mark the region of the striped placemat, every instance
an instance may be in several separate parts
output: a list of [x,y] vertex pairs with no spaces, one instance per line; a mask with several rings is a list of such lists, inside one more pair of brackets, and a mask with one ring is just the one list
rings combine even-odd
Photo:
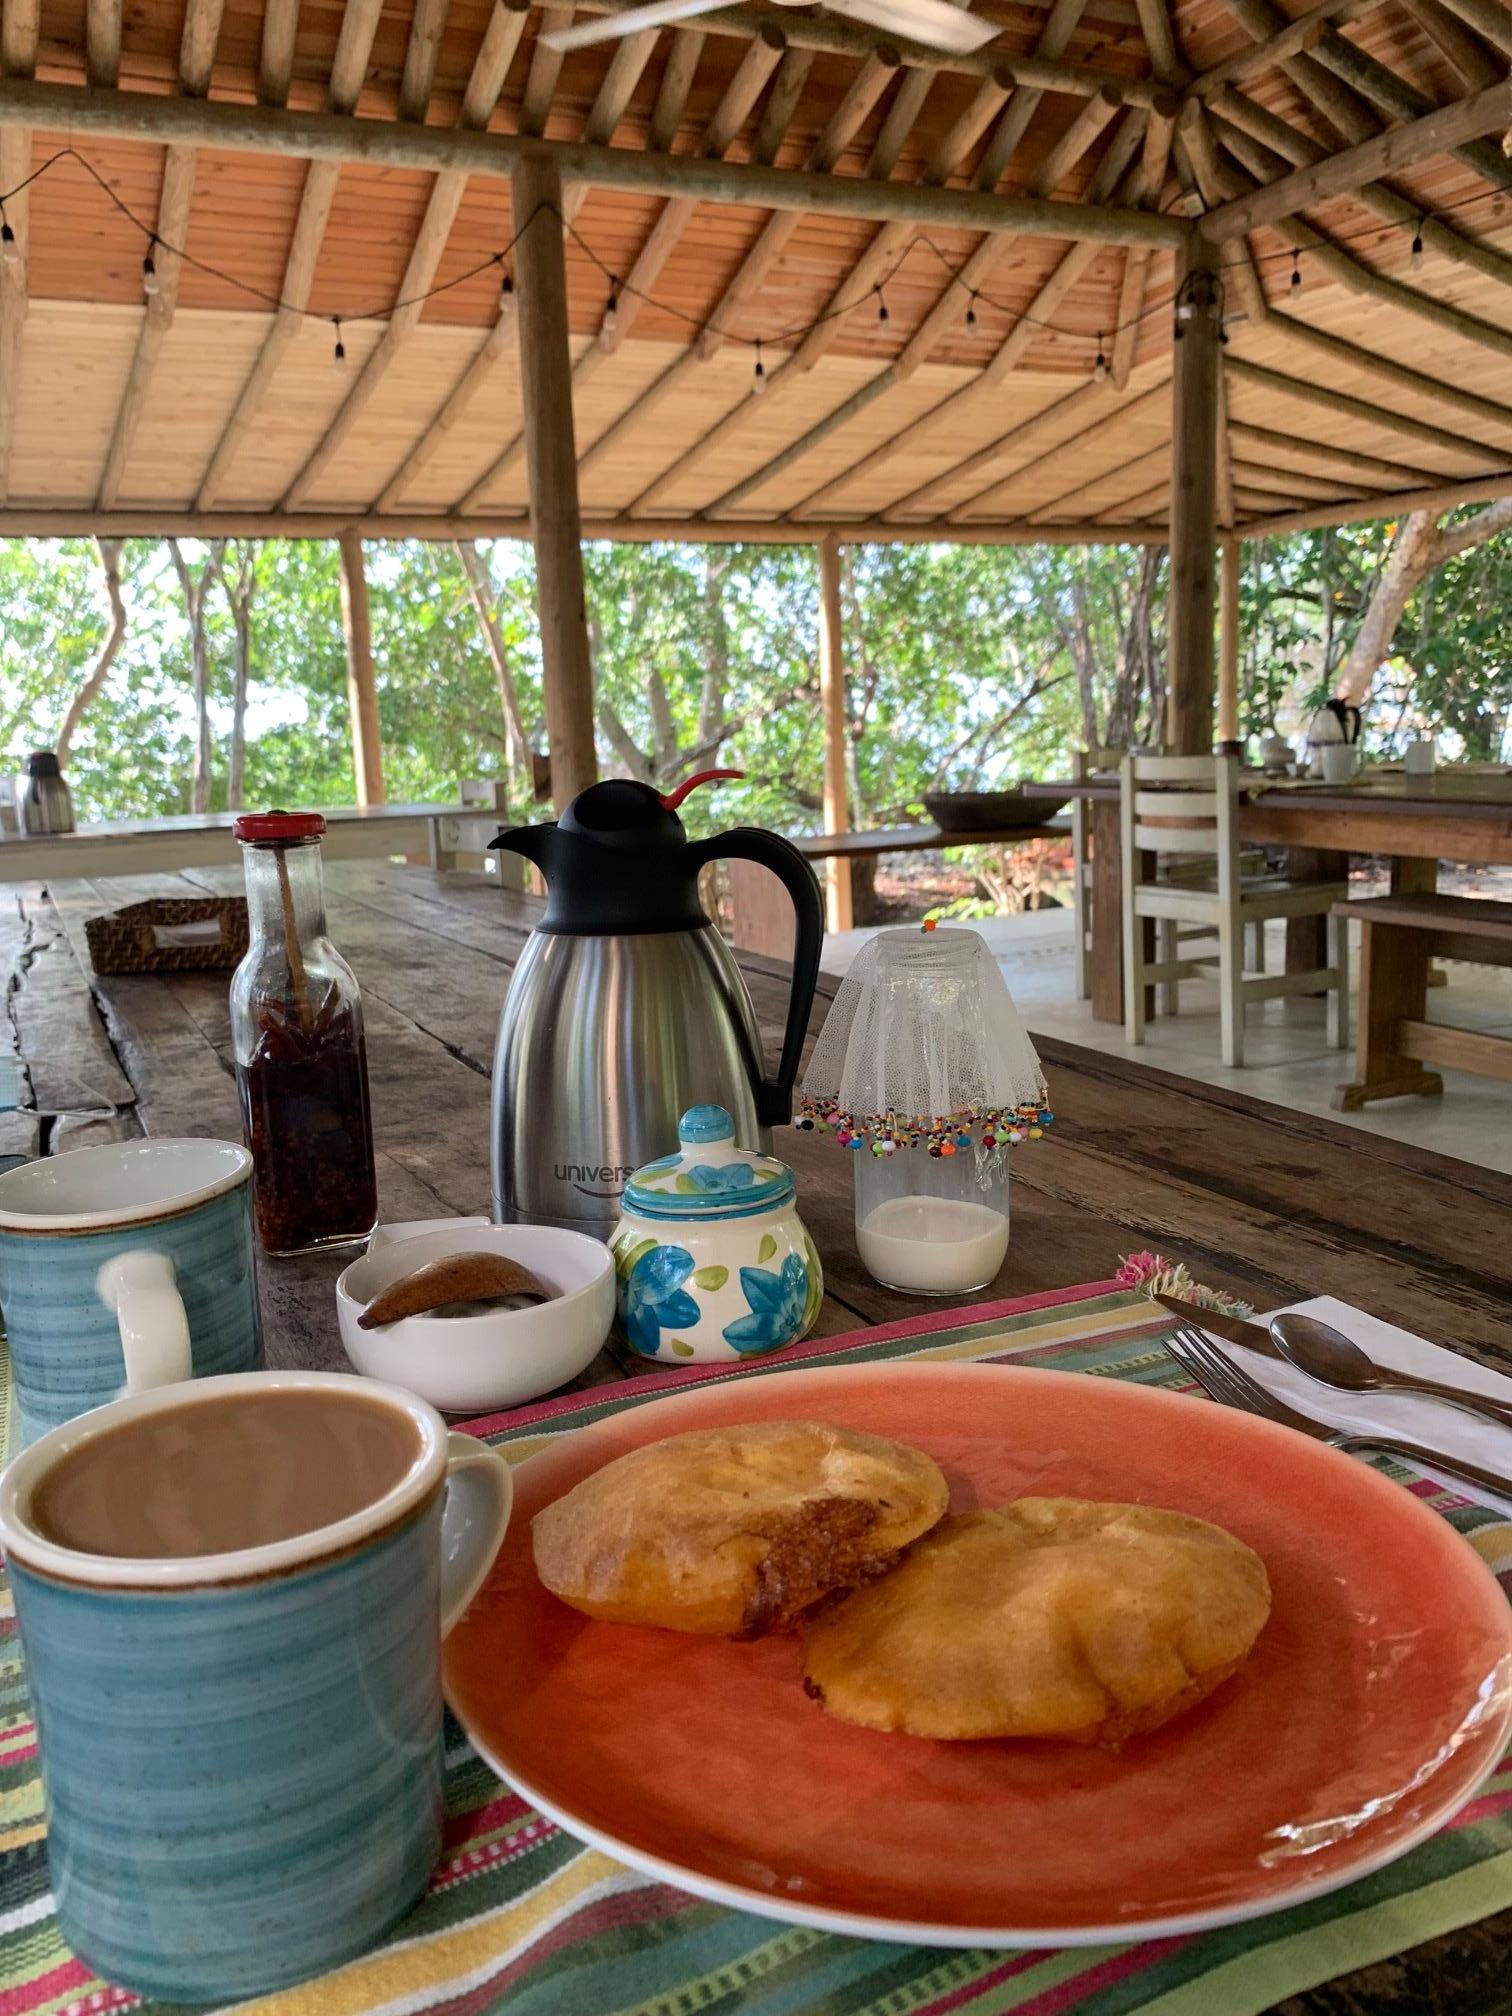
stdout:
[[[448,1825],[444,1855],[426,1899],[371,1955],[312,1983],[247,2005],[289,2016],[462,2016],[506,2006],[511,2016],[902,2016],[1256,2016],[1277,2000],[1512,1904],[1512,1754],[1458,1823],[1393,1866],[1333,1895],[1253,1923],[1203,1935],[1095,1949],[1023,1952],[955,1951],[861,1941],[782,1925],[697,1900],[582,1847],[501,1786],[448,1717]],[[1025,1362],[1157,1386],[1183,1383],[1159,1342],[1170,1321],[1142,1296],[1106,1282],[859,1331],[733,1371],[657,1373],[469,1424],[519,1461],[552,1437],[700,1380],[781,1376],[791,1365],[911,1358]],[[0,2014],[128,2008],[139,2000],[98,1981],[64,1947],[53,1916],[46,1869],[42,1795],[9,1594],[4,1594],[0,1694]],[[1469,1538],[1512,1592],[1512,1524],[1390,1463],[1386,1466]]]

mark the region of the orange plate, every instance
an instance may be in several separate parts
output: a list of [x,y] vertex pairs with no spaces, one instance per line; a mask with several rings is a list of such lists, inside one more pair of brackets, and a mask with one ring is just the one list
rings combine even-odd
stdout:
[[[574,1834],[690,1891],[743,1908],[847,1933],[973,1946],[1085,1943],[1193,1930],[1273,1910],[1376,1869],[1445,1824],[1500,1758],[1512,1719],[1512,1612],[1484,1563],[1440,1518],[1379,1473],[1288,1430],[1181,1396],[1080,1375],[975,1365],[888,1365],[789,1372],[658,1399],[565,1438],[519,1469],[513,1524],[487,1587],[445,1648],[448,1696],[480,1752],[525,1797]],[[1030,1492],[1149,1503],[1193,1513],[1231,1529],[1265,1559],[1275,1597],[1271,1619],[1242,1671],[1188,1717],[1115,1753],[1057,1744],[942,1742],[866,1732],[830,1718],[802,1693],[793,1638],[742,1644],[587,1620],[544,1592],[531,1565],[532,1514],[616,1455],[688,1428],[809,1417],[904,1440],[930,1452],[949,1475],[955,1509],[995,1505]]]

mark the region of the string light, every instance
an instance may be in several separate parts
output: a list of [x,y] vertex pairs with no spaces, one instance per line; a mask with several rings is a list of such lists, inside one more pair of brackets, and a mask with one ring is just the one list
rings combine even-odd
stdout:
[[1098,338],[1098,348],[1092,375],[1094,383],[1101,384],[1106,383],[1110,375],[1109,365],[1103,347],[1103,336],[1100,331]]
[[336,376],[344,375],[347,357],[347,353],[342,336],[342,326],[340,318],[333,318],[334,336],[332,367]]
[[752,389],[754,395],[759,396],[766,392],[767,382],[760,341],[758,340],[755,347],[755,356]]
[[[305,307],[165,240],[120,196],[100,170],[78,148],[66,144],[42,161],[15,185],[0,190],[0,264],[17,265],[21,249],[4,207],[51,170],[70,160],[89,177],[114,209],[147,238],[147,250],[142,262],[143,292],[151,298],[160,285],[155,254],[159,247],[174,259],[280,313],[304,314]],[[1016,320],[1046,332],[1049,339],[1071,332],[969,285],[965,271],[924,232],[909,242],[887,274],[867,291],[876,295],[878,323],[887,324],[890,318],[883,290],[910,256],[930,254],[952,282],[969,288],[964,325],[976,329],[978,298]],[[501,318],[514,307],[515,287],[506,262],[535,213],[518,228],[508,246],[436,285],[399,298],[348,309],[340,320],[381,319],[472,283],[485,272],[500,267],[499,312]],[[615,329],[622,283],[555,204],[537,205],[555,214],[564,231],[610,284],[602,330]],[[770,338],[784,345],[803,341],[820,329],[851,316],[867,297],[863,292],[857,299],[840,302]],[[629,291],[697,334],[712,333],[735,343],[755,341],[632,287]],[[1427,224],[1485,205],[1494,218],[1506,208],[1502,192],[1482,190],[1423,215],[1415,233],[1414,248]],[[1211,298],[1199,304],[1179,293],[1175,308],[1177,341],[1197,311],[1213,307]],[[1360,232],[1334,234],[1336,244],[1379,240],[1378,224]],[[1302,288],[1299,248],[1291,249],[1290,293],[1295,297]],[[1162,309],[1156,302],[1142,309],[1127,325],[1115,322],[1114,335],[1126,326],[1138,326]],[[335,363],[339,368],[346,358],[337,317],[326,316],[337,324]],[[1263,266],[1288,254],[1260,254],[1255,263]],[[1220,338],[1228,340],[1220,315]]]
[[1416,273],[1422,270],[1424,262],[1424,244],[1422,235],[1423,225],[1426,219],[1420,219],[1412,239],[1409,262],[1411,270]]

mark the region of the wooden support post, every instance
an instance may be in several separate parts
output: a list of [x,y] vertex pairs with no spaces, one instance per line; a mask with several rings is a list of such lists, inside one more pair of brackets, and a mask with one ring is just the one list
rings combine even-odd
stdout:
[[362,808],[385,803],[382,750],[371,642],[370,614],[361,533],[352,528],[340,537],[342,613],[347,646],[348,688],[357,801]]
[[519,236],[516,254],[520,363],[532,533],[535,549],[545,712],[550,752],[553,795],[558,812],[597,777],[592,670],[587,631],[571,383],[572,379],[560,173],[555,162],[526,155],[515,167],[512,180],[513,221]]
[[1240,586],[1241,546],[1237,538],[1227,537],[1221,545],[1220,649],[1217,719],[1217,737],[1219,749],[1240,754]]
[[1169,738],[1173,754],[1203,754],[1212,749],[1214,722],[1214,579],[1217,538],[1217,436],[1222,286],[1210,241],[1194,238],[1179,265],[1174,386],[1173,471],[1170,531]]
[[[839,540],[831,534],[819,546],[820,598],[820,680],[824,735],[824,815],[826,832],[833,834],[851,830],[846,784],[845,748],[847,732],[846,685]],[[850,861],[833,856],[827,863],[827,928],[835,932],[850,930],[854,921]]]

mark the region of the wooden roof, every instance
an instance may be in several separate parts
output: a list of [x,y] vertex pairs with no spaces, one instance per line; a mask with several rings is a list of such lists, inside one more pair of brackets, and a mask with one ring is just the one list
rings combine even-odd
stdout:
[[[1002,34],[975,59],[927,59],[813,8],[751,6],[557,58],[539,28],[625,7],[623,0],[542,9],[514,0],[76,0],[2,0],[0,192],[74,145],[6,208],[20,257],[0,267],[0,531],[214,529],[476,533],[523,528],[527,503],[516,352],[493,257],[511,242],[507,135],[565,144],[575,405],[585,529],[633,535],[808,537],[828,526],[879,536],[1015,539],[1166,534],[1175,263],[1184,232],[1222,233],[1228,330],[1222,517],[1237,530],[1391,512],[1418,496],[1496,496],[1512,486],[1512,167],[1488,125],[1512,55],[1512,9],[1485,0],[978,0]],[[1484,100],[1478,135],[1437,152],[1424,115],[1466,99]],[[1241,198],[1304,169],[1316,182],[1266,199],[1287,214],[1242,230]],[[144,229],[158,231],[156,296],[143,301]],[[1371,141],[1388,132],[1403,150],[1383,168]],[[348,355],[333,369],[334,315]],[[767,389],[753,396],[756,339]]]

